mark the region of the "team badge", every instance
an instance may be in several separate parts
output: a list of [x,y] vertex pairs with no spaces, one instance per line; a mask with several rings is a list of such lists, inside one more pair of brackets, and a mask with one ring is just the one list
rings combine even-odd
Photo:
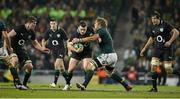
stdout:
[[165,30],[162,28],[160,28],[160,31],[163,32]]
[[60,36],[60,34],[57,34],[58,39]]

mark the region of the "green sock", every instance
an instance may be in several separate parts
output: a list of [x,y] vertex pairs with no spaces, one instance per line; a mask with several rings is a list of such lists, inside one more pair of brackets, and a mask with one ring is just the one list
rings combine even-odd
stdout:
[[119,74],[114,73],[112,75],[111,73],[111,78],[116,81],[120,83],[121,83],[125,88],[129,85],[124,81],[123,80],[121,77],[122,76],[117,75]]
[[83,84],[86,88],[92,78],[94,73],[94,72],[95,71],[89,70],[85,72],[85,82],[84,80]]
[[31,72],[25,72],[24,81],[23,80],[23,85],[27,86],[28,79],[30,78],[31,74]]
[[56,85],[59,77],[60,71],[59,70],[55,70],[54,82]]
[[68,73],[67,81],[66,84],[70,85],[70,82],[72,78],[73,74],[71,71],[70,73]]
[[17,69],[13,67],[11,67],[10,70],[14,80],[14,83],[21,84],[17,71]]
[[68,75],[67,71],[62,71],[62,75],[67,82],[67,80]]

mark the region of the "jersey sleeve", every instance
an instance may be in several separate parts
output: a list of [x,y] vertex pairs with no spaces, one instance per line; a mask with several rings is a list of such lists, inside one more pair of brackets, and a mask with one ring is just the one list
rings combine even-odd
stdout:
[[168,32],[171,32],[174,27],[170,24],[166,22],[165,21],[165,26]]
[[20,33],[21,29],[21,26],[16,26],[14,29],[14,30],[16,33]]
[[63,38],[66,42],[68,39],[68,38],[66,34],[65,30],[62,29]]
[[102,33],[101,35],[102,31],[103,30],[99,29],[96,31],[96,35],[97,33],[101,38],[102,35]]

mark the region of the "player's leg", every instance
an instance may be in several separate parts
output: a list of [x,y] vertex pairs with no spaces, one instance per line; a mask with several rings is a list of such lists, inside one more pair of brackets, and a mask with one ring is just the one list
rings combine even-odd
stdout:
[[133,90],[132,89],[132,87],[124,80],[122,78],[119,72],[121,71],[118,71],[115,67],[115,65],[117,61],[117,54],[115,53],[111,53],[113,54],[108,54],[104,55],[104,59],[105,58],[103,62],[102,60],[102,64],[105,63],[104,65],[109,74],[112,79],[120,83],[126,90],[127,91]]
[[54,79],[53,83],[50,84],[51,87],[56,87],[57,82],[60,74],[60,64],[61,66],[60,62],[59,57],[58,59],[59,53],[58,54],[59,50],[52,50],[52,54],[54,59],[55,59],[54,66]]
[[165,70],[164,66],[161,65],[162,73],[162,85],[166,85],[167,75],[166,71]]
[[57,83],[59,76],[60,72],[62,75],[65,79],[66,81],[67,74],[65,70],[64,63],[63,59],[61,58],[57,58],[54,64],[55,68],[55,73],[54,82],[50,85],[53,87],[55,87]]
[[[132,88],[127,82],[124,78],[123,80],[118,70],[115,69],[114,68],[112,73],[111,70],[112,68],[109,68],[108,65],[106,68],[107,70],[111,72],[110,75],[111,78],[116,81],[120,83],[126,90],[127,91],[133,90],[132,89]],[[109,69],[110,69],[110,70],[109,70]]]
[[57,59],[56,59],[54,63],[55,74],[54,75],[54,79],[53,83],[50,84],[51,87],[56,87],[57,82],[60,74],[60,62],[59,61],[61,60]]
[[67,73],[66,84],[64,88],[62,89],[65,90],[69,90],[70,88],[70,84],[73,74],[73,72],[79,61],[79,60],[76,59],[71,57],[69,63],[68,72]]
[[157,92],[157,79],[158,75],[156,71],[157,70],[157,66],[161,65],[160,64],[160,59],[156,57],[152,57],[151,62],[151,71],[152,85],[152,90],[151,88],[150,92]]
[[27,87],[28,89],[29,87],[27,85],[27,83],[31,75],[33,68],[32,61],[30,60],[26,60],[24,64],[25,72],[23,83],[23,85]]
[[[20,87],[21,83],[18,75],[17,68],[18,63],[18,59],[17,55],[13,53],[13,54],[10,55],[10,59],[11,65],[9,65],[10,70],[13,77],[15,87],[18,88],[19,88]],[[19,86],[19,87],[18,87],[18,86]]]
[[94,69],[96,69],[91,67],[93,66],[89,65],[92,60],[91,58],[84,58],[83,61],[83,67],[85,71],[85,78],[83,79],[85,79],[83,83],[84,84],[77,83],[76,86],[82,90],[86,90],[86,88],[93,76],[94,72]]
[[163,56],[164,60],[163,58],[164,62],[163,62],[165,70],[167,74],[174,74],[180,76],[180,71],[179,71],[175,69],[173,69],[173,55],[174,57],[173,53],[174,55],[173,50],[171,47],[169,50],[164,51],[164,58]]

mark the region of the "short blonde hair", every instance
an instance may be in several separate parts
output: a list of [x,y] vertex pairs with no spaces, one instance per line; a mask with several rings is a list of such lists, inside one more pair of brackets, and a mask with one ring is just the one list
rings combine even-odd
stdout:
[[101,17],[97,17],[96,20],[102,27],[107,27],[108,25],[108,23],[106,19]]

